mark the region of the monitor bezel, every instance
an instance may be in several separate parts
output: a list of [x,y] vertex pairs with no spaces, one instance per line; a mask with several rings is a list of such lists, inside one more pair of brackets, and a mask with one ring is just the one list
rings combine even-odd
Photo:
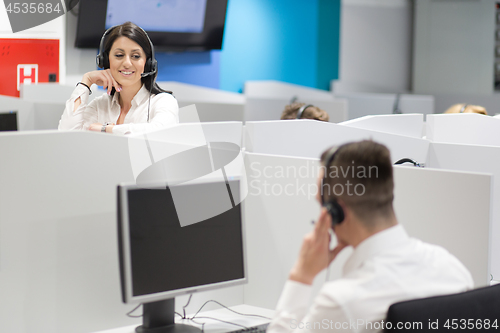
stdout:
[[[138,296],[133,296],[130,246],[129,231],[128,198],[127,194],[129,190],[145,188],[152,189],[164,189],[168,185],[164,182],[144,184],[139,185],[135,184],[118,184],[118,235],[120,274],[122,297],[122,301],[127,304],[148,303],[167,299],[192,293],[212,290],[246,284],[248,281],[248,277],[245,223],[243,201],[240,203],[241,217],[241,226],[243,254],[243,278],[233,280],[214,283],[200,286],[196,286]],[[224,182],[211,179],[201,179],[194,181],[186,182],[185,185],[193,185],[207,183]],[[238,181],[239,183],[242,179],[233,177],[229,182]],[[183,185],[174,185],[178,187]],[[241,194],[241,185],[240,188],[240,196]]]
[[[202,33],[155,31],[146,31],[154,46],[155,51],[166,52],[201,51],[218,50],[222,50],[225,26],[228,6],[228,0],[208,0],[207,3],[204,27]],[[79,5],[75,41],[74,45],[76,48],[89,49],[98,49],[102,35],[106,30],[107,0],[80,0]]]

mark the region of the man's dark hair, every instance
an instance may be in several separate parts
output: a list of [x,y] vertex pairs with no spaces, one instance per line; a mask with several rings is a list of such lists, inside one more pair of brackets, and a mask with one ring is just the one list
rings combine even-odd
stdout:
[[332,156],[331,149],[324,152],[321,157],[322,164],[326,173],[321,193],[326,202],[333,197],[341,200],[354,211],[356,215],[366,222],[377,216],[387,217],[393,213],[392,203],[394,196],[393,192],[394,186],[392,164],[388,148],[383,145],[370,140],[349,143],[339,146],[329,164],[325,159]]

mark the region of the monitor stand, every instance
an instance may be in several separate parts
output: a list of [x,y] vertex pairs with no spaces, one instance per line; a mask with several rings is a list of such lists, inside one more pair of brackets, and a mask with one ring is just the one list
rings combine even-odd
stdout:
[[143,304],[143,325],[136,328],[136,333],[201,333],[201,329],[191,325],[180,324],[176,324],[174,319],[175,313],[175,298]]

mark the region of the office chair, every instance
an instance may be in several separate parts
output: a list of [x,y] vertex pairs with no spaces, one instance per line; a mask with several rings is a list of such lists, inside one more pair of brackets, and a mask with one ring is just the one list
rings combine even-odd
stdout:
[[[470,332],[483,331],[496,331],[500,329],[500,284],[492,286],[480,288],[461,293],[442,296],[438,296],[401,302],[393,304],[389,308],[384,328],[384,332],[417,332],[421,333],[428,332],[448,332],[465,331]],[[420,327],[417,323],[421,323]]]

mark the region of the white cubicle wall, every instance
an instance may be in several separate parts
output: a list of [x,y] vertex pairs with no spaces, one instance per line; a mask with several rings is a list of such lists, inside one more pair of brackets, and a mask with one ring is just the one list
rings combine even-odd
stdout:
[[[394,110],[394,106],[397,98],[397,94],[367,93],[344,93],[342,94],[335,94],[336,97],[342,98],[348,100],[349,110],[349,119],[353,119],[369,115],[393,114]],[[399,100],[398,109],[404,114],[434,114],[434,97],[430,95],[401,94]]]
[[289,101],[293,98],[295,98],[300,102],[307,102],[309,99],[314,100],[331,100],[332,96],[329,91],[283,82],[271,80],[266,80],[264,81],[246,81],[244,85],[244,93],[246,97],[277,98],[283,98]]
[[[258,121],[279,120],[286,105],[290,104],[290,100],[285,98],[273,97],[258,97],[248,96],[246,100],[244,115],[244,121]],[[305,103],[315,105],[329,114],[329,122],[338,123],[348,119],[347,102],[343,99],[333,99],[329,100],[323,99],[308,99]]]
[[[180,108],[190,105],[195,104],[197,108],[199,116],[199,121],[204,122],[235,121],[244,121],[244,116],[245,96],[241,94],[210,88],[171,81],[158,82],[160,87],[168,91],[172,91],[178,102]],[[181,123],[192,122],[198,121],[180,112],[179,116]]]
[[[492,192],[493,202],[492,206],[491,251],[491,272],[494,280],[500,280],[500,180],[500,147],[441,143],[431,143],[429,153],[428,166],[434,168],[488,173],[493,175],[494,183],[492,186]],[[477,197],[478,193],[471,188],[470,190],[463,192],[461,198],[457,199],[456,206],[467,206],[469,202]],[[474,215],[470,218],[471,225],[476,226],[476,219]],[[483,212],[478,211],[474,214],[480,214]]]
[[486,116],[474,113],[468,113],[466,114],[448,114],[428,115],[426,125],[426,134],[428,139],[434,142],[449,143],[464,144],[485,145],[500,146],[500,122],[500,118]]
[[340,125],[357,128],[405,136],[417,138],[422,138],[424,129],[424,114],[392,114],[390,115],[383,115],[365,116],[340,123]]
[[394,162],[402,158],[410,158],[424,164],[428,153],[429,142],[423,139],[355,128],[341,125],[310,120],[297,120],[295,121],[283,121],[249,122],[245,123],[244,145],[247,151],[256,153],[313,158],[317,158],[329,147],[353,141],[357,141],[365,139],[372,139],[388,146],[391,152],[391,157]]
[[[70,97],[72,93],[75,88],[75,85],[65,85],[57,83],[38,83],[29,85],[21,84],[20,87],[20,98],[26,101],[37,102],[56,103],[60,103],[64,104]],[[97,96],[103,93],[103,90],[99,90],[95,84],[91,86],[92,93],[89,97],[89,101],[90,101]]]
[[[275,307],[284,284],[298,254],[304,235],[312,229],[311,221],[318,217],[320,207],[315,198],[317,187],[317,159],[247,153],[245,159],[248,175],[249,193],[245,202],[245,218],[247,222],[249,282],[245,287],[244,299],[246,304],[270,308]],[[488,269],[488,251],[491,199],[491,175],[426,169],[400,166],[394,168],[395,190],[395,208],[398,219],[411,236],[430,243],[441,245],[462,261],[472,274],[476,286],[486,286],[489,280]],[[353,249],[345,249],[330,267],[329,279],[340,277],[343,264]],[[325,279],[325,271],[314,280],[314,290],[318,291]],[[476,193],[466,205],[457,205],[468,191]]]
[[330,92],[318,89],[272,80],[265,81],[245,81],[244,92],[247,99],[247,104],[245,108],[245,121],[279,120],[286,105],[290,104],[292,99],[303,103],[315,105],[326,111],[330,117],[330,122],[336,123],[344,121],[348,119],[348,104],[346,100],[341,98],[335,98]]
[[14,97],[4,96],[0,96],[0,112],[6,112],[13,111],[17,113],[17,122],[18,130],[21,131],[45,129],[57,129],[60,119],[64,109],[64,104],[51,102],[39,102],[27,101]]
[[[148,163],[147,147],[143,139],[115,136],[91,132],[64,132],[56,131],[0,133],[0,280],[0,332],[45,333],[90,332],[139,323],[140,319],[133,319],[126,316],[127,312],[133,309],[135,305],[123,305],[121,299],[118,260],[116,198],[116,187],[119,183],[136,181],[132,165]],[[243,286],[196,294],[191,301],[188,312],[194,312],[206,301],[214,298],[229,306],[243,303]],[[214,131],[205,130],[207,140],[223,140],[224,131],[219,128]],[[177,298],[177,310],[181,311],[187,300],[187,296]],[[229,123],[231,138],[236,130],[234,124]],[[143,147],[144,153],[138,153],[130,147]],[[153,148],[161,149],[160,141],[155,141]],[[182,142],[182,137],[177,136],[178,142]]]

